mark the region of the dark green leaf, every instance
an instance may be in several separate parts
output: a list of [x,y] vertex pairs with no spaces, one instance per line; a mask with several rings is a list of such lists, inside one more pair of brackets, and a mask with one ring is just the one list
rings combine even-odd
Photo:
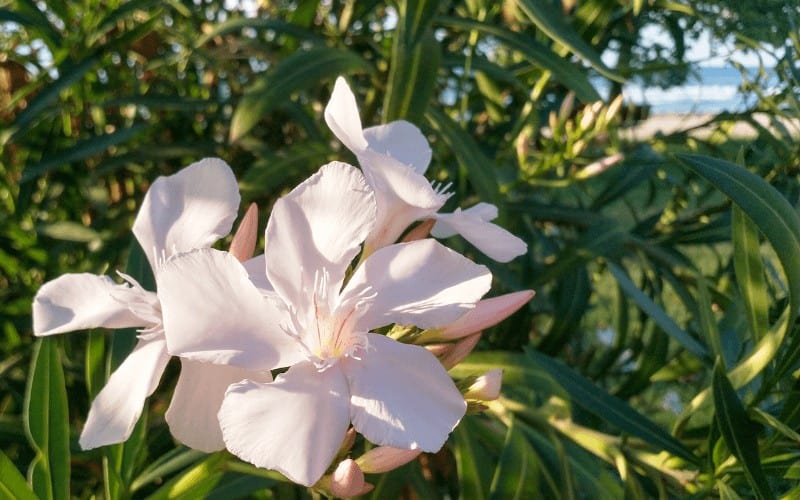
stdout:
[[712,388],[716,419],[719,426],[720,432],[728,447],[742,466],[746,477],[758,499],[770,499],[775,497],[761,467],[761,457],[759,453],[758,438],[758,430],[749,418],[743,405],[726,375],[722,364],[718,361],[713,370]]
[[708,360],[708,351],[701,343],[684,330],[678,326],[672,318],[659,306],[649,297],[636,286],[623,269],[610,262],[609,261],[608,268],[617,281],[624,293],[662,329],[688,351],[705,360]]
[[540,29],[552,39],[562,44],[587,62],[597,71],[608,78],[620,82],[624,82],[624,78],[610,70],[602,61],[598,53],[586,42],[580,36],[572,27],[568,25],[560,9],[554,8],[552,3],[541,0],[517,0],[517,3],[525,13],[536,25]]
[[744,212],[741,208],[735,205],[733,209],[732,224],[734,251],[734,266],[739,292],[743,300],[748,322],[753,339],[757,341],[765,336],[769,328],[768,313],[769,305],[764,267],[760,254],[760,244],[757,226]]
[[37,178],[53,169],[61,167],[71,163],[83,160],[93,155],[104,152],[109,148],[127,142],[147,127],[143,124],[120,129],[108,134],[99,135],[77,143],[70,148],[50,154],[44,159],[38,163],[27,167],[23,173],[20,182],[28,182]]
[[538,469],[536,464],[539,460],[535,452],[526,439],[524,434],[518,428],[513,420],[508,429],[505,441],[492,482],[489,496],[490,500],[521,500],[535,498],[539,489],[538,484]]

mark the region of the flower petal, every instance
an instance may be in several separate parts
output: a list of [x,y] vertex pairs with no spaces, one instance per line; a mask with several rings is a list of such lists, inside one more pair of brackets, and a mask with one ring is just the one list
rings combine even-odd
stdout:
[[250,280],[254,285],[262,291],[274,291],[273,287],[266,277],[266,262],[264,254],[260,254],[244,262],[243,265],[247,272]]
[[190,447],[208,453],[224,449],[225,447],[217,415],[228,387],[232,384],[248,379],[258,382],[272,382],[270,371],[257,372],[230,366],[196,362],[186,359],[181,359],[181,370],[170,405],[164,416],[172,434],[177,440]]
[[476,264],[432,239],[426,239],[386,247],[370,255],[355,272],[342,294],[341,302],[351,297],[365,296],[369,287],[377,293],[355,327],[363,331],[392,323],[412,324],[422,328],[432,328],[445,325],[455,320],[473,308],[476,302],[489,290],[492,278],[488,268]]
[[367,147],[367,141],[364,136],[355,97],[344,78],[338,77],[336,81],[329,101],[324,112],[325,121],[336,136],[346,147],[356,154]]
[[435,190],[426,178],[410,167],[389,156],[368,149],[357,155],[368,183],[375,192],[377,208],[377,218],[373,232],[368,236],[367,247],[373,250],[394,243],[408,226],[415,220],[433,217],[446,201],[450,195]]
[[240,201],[237,181],[230,167],[222,160],[215,158],[206,158],[183,169],[173,175],[156,179],[146,194],[133,226],[133,231],[155,272],[163,251],[167,257],[175,253],[209,246],[230,232]]
[[420,449],[426,452],[436,452],[441,448],[450,433],[466,412],[466,402],[445,370],[432,354],[422,347],[404,344],[379,334],[368,334],[368,347],[360,359],[346,358],[343,362],[343,368],[350,382],[351,400],[351,418],[355,429],[375,444],[407,449]]
[[134,349],[110,377],[107,383],[94,400],[89,411],[85,425],[79,440],[80,447],[85,450],[126,441],[130,435],[142,412],[145,400],[155,389],[170,358],[163,339],[155,340],[140,340]]
[[363,134],[367,141],[369,149],[390,156],[411,167],[419,174],[424,174],[430,164],[432,153],[429,143],[418,127],[404,120],[399,120],[383,125],[371,127],[364,130]]
[[292,364],[302,358],[297,342],[281,329],[281,323],[289,324],[289,318],[279,305],[266,299],[250,280],[244,267],[231,254],[211,249],[198,249],[172,258],[165,263],[157,277],[166,340],[170,353],[197,361],[233,365],[252,370],[267,370]]
[[44,284],[37,293],[32,304],[34,335],[41,336],[99,327],[110,328],[120,328],[146,326],[144,321],[131,312],[124,301],[116,300],[113,295],[115,290],[127,291],[131,289],[127,285],[114,283],[109,277],[84,273],[79,274],[66,274]]
[[498,217],[498,210],[495,205],[483,202],[481,202],[464,210],[458,207],[453,214],[437,214],[435,227],[432,231],[433,236],[439,238],[446,238],[459,234],[458,230],[449,222],[453,219],[464,218],[476,218],[482,221],[491,221]]
[[342,443],[350,420],[350,400],[346,378],[337,366],[320,373],[310,362],[302,362],[292,367],[269,384],[261,384],[249,380],[230,386],[219,413],[223,436],[228,449],[237,456],[259,467],[277,470],[293,481],[306,486],[314,485],[327,469]]
[[472,212],[468,209],[463,211],[457,210],[451,214],[436,214],[437,222],[431,233],[434,237],[446,237],[458,233],[482,252],[494,260],[500,262],[508,262],[518,256],[527,253],[527,243],[501,227],[489,222],[476,212]]
[[268,279],[285,301],[300,310],[300,317],[305,304],[310,306],[309,293],[314,289],[317,271],[326,271],[329,296],[338,294],[347,269],[373,225],[375,218],[374,195],[367,185],[360,171],[354,167],[340,162],[332,162],[276,202],[267,226],[265,253]]

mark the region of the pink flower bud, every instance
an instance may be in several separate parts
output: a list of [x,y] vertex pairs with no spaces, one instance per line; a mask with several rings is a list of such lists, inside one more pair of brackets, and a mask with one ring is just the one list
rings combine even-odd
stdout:
[[251,258],[254,253],[258,235],[258,209],[256,203],[251,203],[241,221],[237,230],[232,239],[229,252],[241,262],[243,262]]
[[421,222],[416,226],[412,229],[403,237],[402,242],[409,242],[414,241],[428,237],[432,228],[435,225],[436,221],[435,219],[429,219]]
[[421,454],[421,450],[410,450],[395,448],[387,446],[379,446],[368,451],[355,460],[364,472],[374,474],[387,472],[397,468],[411,461]]
[[372,489],[373,485],[365,482],[364,472],[354,460],[350,459],[346,459],[339,463],[331,476],[330,483],[330,489],[334,496],[339,497],[346,498],[364,494]]
[[502,383],[503,369],[493,369],[478,377],[475,381],[467,390],[464,394],[465,399],[471,399],[485,401],[492,401],[499,397]]
[[476,346],[482,334],[481,332],[470,335],[455,343],[452,348],[440,357],[439,359],[443,366],[448,370],[459,363],[468,355],[469,355]]
[[482,300],[476,303],[475,307],[455,321],[441,328],[424,331],[414,342],[418,343],[437,342],[458,339],[483,330],[497,324],[518,310],[534,296],[535,292],[531,289]]

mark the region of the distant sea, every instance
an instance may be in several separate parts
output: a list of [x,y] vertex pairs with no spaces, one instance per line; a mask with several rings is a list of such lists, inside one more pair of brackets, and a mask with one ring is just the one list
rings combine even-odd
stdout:
[[[646,87],[635,81],[627,82],[623,88],[623,94],[627,102],[639,105],[650,105],[650,115],[674,113],[717,113],[723,111],[741,111],[754,102],[756,97],[741,92],[742,74],[734,67],[700,67],[697,72],[683,85],[664,89],[656,87]],[[756,75],[757,68],[746,69],[749,75]]]

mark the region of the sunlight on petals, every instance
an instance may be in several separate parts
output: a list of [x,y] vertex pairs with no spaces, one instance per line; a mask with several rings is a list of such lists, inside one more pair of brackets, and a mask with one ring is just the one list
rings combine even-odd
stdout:
[[175,253],[209,246],[230,232],[238,210],[240,199],[237,181],[230,167],[219,158],[206,158],[190,165],[172,175],[156,179],[146,194],[132,229],[139,243],[147,256],[152,268],[157,272],[159,262],[162,258],[162,251],[167,257]]
[[314,485],[322,476],[339,449],[349,425],[349,394],[346,379],[340,370],[317,371],[313,364],[305,362],[296,364],[269,384],[246,381],[230,386],[219,413],[223,436],[228,449],[237,456],[259,467],[277,470],[293,481],[306,486]]
[[268,279],[285,300],[299,306],[308,302],[308,291],[314,287],[314,273],[307,270],[325,269],[328,274],[329,293],[338,293],[350,262],[359,252],[361,243],[372,228],[375,218],[375,203],[373,194],[359,170],[345,163],[333,162],[322,167],[319,171],[276,202],[267,225],[265,253]]
[[196,362],[181,358],[181,371],[168,409],[165,414],[165,419],[174,438],[191,448],[209,453],[224,449],[225,447],[217,415],[228,387],[232,384],[248,379],[256,382],[265,383],[273,380],[269,371],[258,372],[231,366]]
[[93,401],[79,441],[81,448],[85,450],[122,442],[128,439],[142,412],[145,399],[155,390],[170,358],[166,350],[165,342],[161,339],[149,341],[140,340],[135,348],[117,369],[113,372],[105,386]]
[[280,310],[273,301],[267,300],[251,282],[244,267],[229,253],[211,249],[199,249],[175,257],[165,263],[157,277],[167,342],[170,353],[198,361],[229,364],[252,370],[267,370],[292,364],[302,359],[295,342],[281,328],[281,323],[287,321],[286,311]]
[[436,452],[442,447],[450,432],[458,423],[466,411],[466,404],[462,396],[447,373],[436,358],[423,348],[400,343],[381,335],[369,334],[369,352],[361,360],[347,359],[343,367],[350,381],[351,399],[351,415],[354,427],[369,440],[376,444],[408,449],[418,449],[429,452]]
[[33,330],[35,335],[42,336],[100,327],[109,328],[122,328],[144,326],[143,320],[130,311],[126,303],[114,299],[113,294],[114,290],[129,290],[128,284],[117,284],[107,276],[101,276],[85,273],[79,274],[66,274],[44,284],[35,295],[32,307],[33,315]]
[[444,325],[455,320],[474,307],[475,303],[490,289],[492,275],[485,266],[475,264],[462,256],[430,238],[386,247],[372,254],[354,274],[343,293],[343,298],[369,287],[379,292],[358,323],[359,329],[368,330],[391,323],[413,324],[422,328],[431,328]]

